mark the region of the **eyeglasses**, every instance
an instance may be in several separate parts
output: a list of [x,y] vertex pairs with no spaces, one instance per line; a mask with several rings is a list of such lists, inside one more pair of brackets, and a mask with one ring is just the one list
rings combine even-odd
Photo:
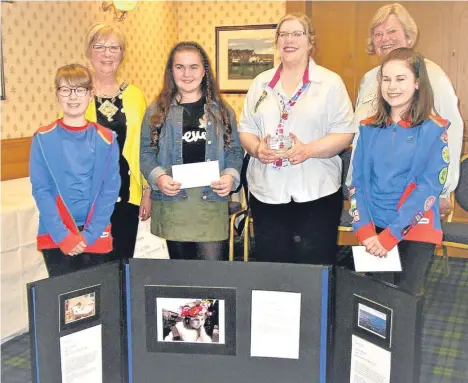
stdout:
[[70,97],[73,91],[77,97],[83,97],[87,94],[89,89],[83,87],[73,88],[63,86],[56,89],[59,95],[63,97]]
[[93,46],[93,50],[100,53],[103,53],[108,49],[110,53],[120,53],[121,51],[121,47],[117,45],[109,46],[102,45],[98,44],[94,45]]
[[278,38],[283,39],[287,39],[289,35],[292,38],[299,38],[305,35],[306,33],[303,31],[294,31],[289,33],[287,32],[279,32],[278,34]]

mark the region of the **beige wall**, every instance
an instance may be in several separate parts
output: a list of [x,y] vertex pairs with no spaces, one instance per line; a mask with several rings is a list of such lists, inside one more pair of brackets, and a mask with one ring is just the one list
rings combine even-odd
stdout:
[[[83,51],[85,32],[94,22],[104,22],[116,25],[124,32],[128,43],[128,52],[120,72],[121,78],[143,89],[149,104],[162,84],[162,72],[171,46],[178,40],[195,40],[203,45],[215,66],[215,26],[276,23],[285,12],[285,1],[142,1],[123,23],[114,22],[112,13],[101,11],[102,1],[61,1],[53,2],[22,1],[12,4],[2,4],[2,32],[7,100],[1,101],[1,138],[30,137],[38,127],[51,122],[56,118],[59,110],[54,98],[53,79],[57,67],[72,62],[87,64]],[[239,114],[242,108],[244,95],[227,95],[226,99]]]
[[104,22],[116,25],[121,29],[127,38],[128,48],[125,60],[121,67],[120,76],[123,80],[134,84],[143,90],[149,102],[163,82],[161,74],[164,64],[160,57],[166,57],[170,47],[178,40],[177,11],[178,3],[174,1],[141,1],[136,10],[130,13],[124,23],[114,22],[112,12],[104,13],[101,9],[102,1],[59,1],[55,2],[43,1],[20,1],[13,4],[1,4],[2,13],[1,18],[6,92],[6,100],[1,101],[1,139],[31,136],[38,127],[51,122],[56,118],[59,111],[54,95],[53,82],[56,69],[60,66],[74,62],[87,64],[84,54],[84,39],[87,29],[96,22]]

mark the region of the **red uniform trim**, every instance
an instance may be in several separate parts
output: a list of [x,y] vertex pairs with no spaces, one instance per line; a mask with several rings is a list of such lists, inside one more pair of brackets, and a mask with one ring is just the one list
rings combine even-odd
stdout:
[[97,123],[94,123],[95,126],[98,133],[103,139],[106,143],[110,144],[113,142],[113,138],[112,131],[109,129]]
[[83,131],[87,129],[91,124],[89,121],[86,121],[86,124],[82,126],[78,127],[74,126],[70,126],[64,123],[63,119],[62,118],[59,122],[61,126],[62,127],[67,130],[78,132],[79,131]]
[[366,225],[359,228],[355,233],[360,243],[363,243],[363,241],[373,236],[377,236],[376,235],[374,224],[370,223]]
[[360,125],[369,125],[374,121],[375,117],[375,115],[374,115],[372,116],[371,116],[367,118],[360,121]]
[[73,218],[70,214],[64,203],[64,202],[60,195],[57,195],[56,200],[57,207],[59,215],[62,219],[63,222],[67,228],[72,233],[76,235],[79,235],[79,230],[76,225]]
[[400,240],[393,236],[388,227],[384,230],[378,235],[378,239],[381,245],[388,251],[390,250],[397,245]]
[[445,128],[449,123],[449,121],[437,115],[432,114],[427,117],[441,127]]
[[401,207],[406,200],[409,196],[416,188],[417,185],[413,182],[411,182],[406,188],[400,198],[399,202],[397,206],[397,211],[399,211]]
[[63,253],[66,254],[70,253],[81,241],[81,239],[79,235],[73,233],[69,233],[66,238],[59,243],[58,242],[58,246]]
[[427,224],[423,223],[419,223],[413,226],[409,231],[404,237],[403,240],[418,241],[432,243],[439,245],[441,244],[443,236],[443,231],[434,228],[434,214],[433,210],[429,210],[424,214],[423,219],[428,219],[429,221]]
[[[63,253],[67,254],[81,241],[86,242],[81,234],[77,235],[70,233],[60,244],[56,244],[53,240],[49,234],[39,235],[37,237],[37,250],[56,248],[60,248]],[[86,247],[85,252],[90,253],[107,253],[113,250],[113,238],[111,234],[111,225],[109,224],[105,229],[101,237],[96,240],[91,246]]]
[[[82,241],[86,243],[86,242],[65,205],[60,195],[57,195],[56,200],[58,213],[64,224],[70,232],[68,236],[61,242],[59,244],[55,243],[49,234],[37,235],[37,246],[38,250],[52,248],[60,248],[66,255],[78,244]],[[113,250],[113,241],[111,233],[111,224],[108,224],[105,229],[100,238],[99,238],[90,246],[86,247],[85,252],[96,253],[107,253]],[[85,227],[91,219],[94,208],[94,206],[92,206],[88,215]]]
[[48,125],[40,128],[36,130],[34,134],[41,133],[46,133],[55,129],[59,120],[57,120]]
[[[282,68],[282,64],[280,64],[275,73],[272,79],[269,83],[268,86],[272,89],[275,87],[278,82],[279,81]],[[302,78],[302,83],[303,85],[307,84],[310,80],[309,79],[309,65],[307,65]]]

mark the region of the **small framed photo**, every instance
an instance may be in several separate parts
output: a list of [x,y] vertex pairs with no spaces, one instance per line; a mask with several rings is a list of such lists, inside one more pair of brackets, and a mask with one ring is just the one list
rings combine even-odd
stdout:
[[220,89],[224,93],[246,93],[254,78],[259,74],[279,64],[279,57],[276,52],[275,43],[275,38],[276,24],[259,25],[225,26],[215,28],[216,34],[216,74]]
[[100,317],[100,284],[82,289],[69,292],[59,296],[59,305],[60,331],[63,331],[78,327],[85,328],[91,322],[99,321]]
[[358,295],[354,295],[354,301],[353,305],[354,309],[354,332],[374,343],[382,347],[389,349],[391,348],[393,310],[390,308],[369,299]]
[[234,355],[236,350],[235,321],[235,288],[221,288],[162,286],[145,286],[147,335],[147,349],[151,352],[165,352]]

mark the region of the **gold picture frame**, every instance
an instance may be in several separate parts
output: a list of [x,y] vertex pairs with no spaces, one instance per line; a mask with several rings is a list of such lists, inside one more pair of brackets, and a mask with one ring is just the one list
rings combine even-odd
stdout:
[[279,64],[279,58],[275,48],[275,38],[276,24],[225,26],[215,28],[216,34],[216,73],[219,86],[222,93],[231,93],[235,94],[246,93],[252,81],[258,74],[274,67]]

